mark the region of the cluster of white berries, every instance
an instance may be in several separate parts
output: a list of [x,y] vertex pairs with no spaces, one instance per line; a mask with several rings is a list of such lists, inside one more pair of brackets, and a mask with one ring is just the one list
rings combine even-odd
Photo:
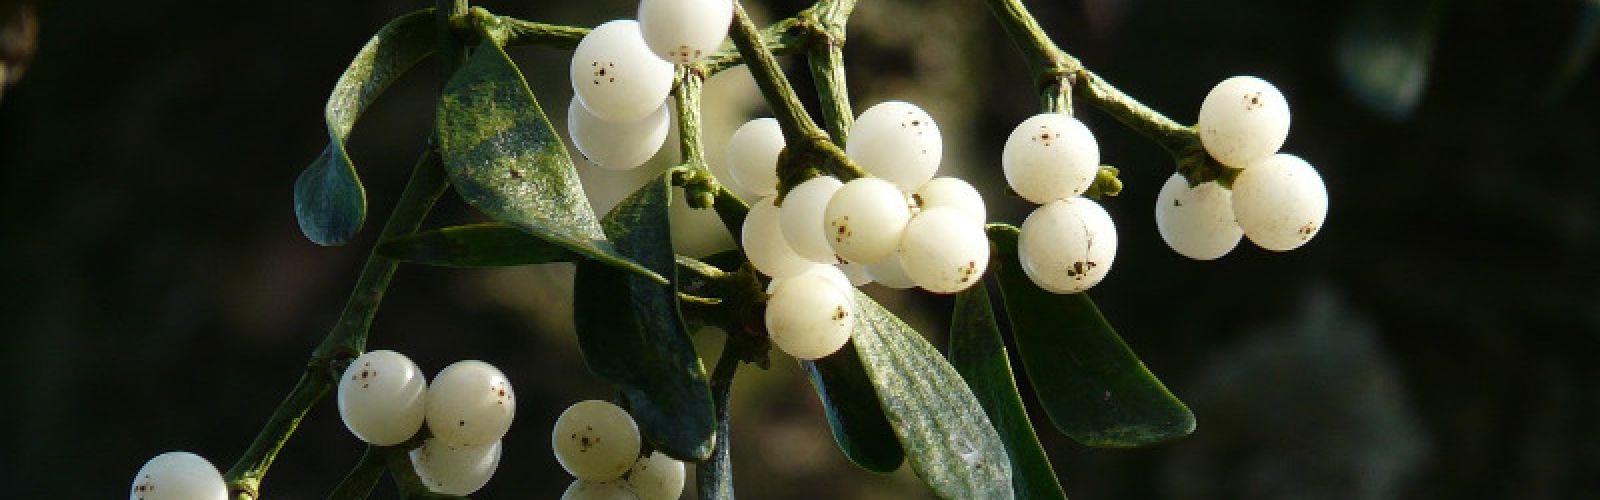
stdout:
[[626,411],[614,404],[598,400],[586,400],[573,404],[558,417],[552,432],[552,447],[561,466],[577,479],[563,493],[562,500],[668,500],[680,497],[685,484],[685,469],[683,463],[656,451],[640,457],[641,437],[635,421]]
[[416,474],[429,489],[437,493],[467,496],[483,487],[497,469],[501,453],[501,439],[509,429],[515,412],[515,401],[510,382],[500,370],[483,361],[467,360],[453,363],[438,373],[430,386],[418,367],[405,355],[391,351],[379,350],[366,353],[354,360],[340,379],[337,400],[342,420],[356,437],[375,446],[393,446],[412,438],[426,422],[431,436],[409,454]]
[[1043,113],[1025,119],[1013,129],[1002,150],[1002,168],[1010,188],[1024,199],[1039,205],[1025,220],[1020,229],[1018,257],[1025,274],[1041,288],[1056,293],[1075,293],[1089,289],[1105,278],[1112,266],[1118,243],[1116,229],[1109,215],[1098,203],[1082,196],[1095,182],[1101,164],[1097,140],[1082,122],[1067,114]]
[[[377,350],[358,356],[340,376],[336,400],[343,423],[359,439],[375,446],[394,446],[413,438],[425,422],[432,435],[409,454],[416,473],[429,489],[441,494],[468,495],[484,486],[497,468],[501,452],[500,440],[507,433],[514,415],[515,401],[510,382],[498,369],[484,362],[472,360],[456,362],[438,373],[430,387],[419,368],[408,357],[392,351]],[[168,499],[207,500],[227,498],[227,491],[222,476],[210,462],[189,452],[168,452],[153,458],[135,475],[130,500],[159,500]]]
[[638,20],[614,20],[597,26],[580,41],[573,54],[569,74],[575,94],[568,108],[568,132],[579,151],[593,163],[607,169],[622,170],[635,168],[654,156],[666,140],[670,123],[666,102],[674,79],[674,64],[688,64],[716,51],[725,39],[732,17],[731,0],[641,0],[637,13]]
[[1291,114],[1285,98],[1272,84],[1256,77],[1238,76],[1223,80],[1208,93],[1200,108],[1198,123],[1201,141],[1207,152],[1222,165],[1242,169],[1233,182],[1231,192],[1210,181],[1192,187],[1177,173],[1166,182],[1156,200],[1157,227],[1167,244],[1181,255],[1200,260],[1217,259],[1232,250],[1243,236],[1266,250],[1283,251],[1294,249],[1309,241],[1322,227],[1328,208],[1328,193],[1316,169],[1298,157],[1278,152],[1288,136]]
[[985,203],[974,187],[955,177],[934,178],[942,156],[942,141],[936,122],[924,110],[907,102],[891,101],[870,107],[852,125],[845,153],[872,176],[842,182],[831,176],[817,176],[792,187],[777,206],[778,183],[777,162],[785,143],[776,121],[770,118],[755,119],[738,128],[730,141],[726,156],[732,183],[762,197],[751,209],[741,230],[741,243],[754,268],[771,278],[765,322],[773,342],[785,352],[800,359],[816,359],[833,353],[848,341],[855,320],[854,287],[873,281],[898,290],[915,286],[938,293],[954,293],[976,284],[987,267],[990,249],[983,230]]

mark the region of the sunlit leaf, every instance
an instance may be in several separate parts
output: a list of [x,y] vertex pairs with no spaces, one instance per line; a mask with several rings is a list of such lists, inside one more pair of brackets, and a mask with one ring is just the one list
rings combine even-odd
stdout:
[[[585,260],[578,264],[574,294],[576,331],[586,364],[595,375],[619,385],[644,436],[661,451],[681,460],[702,460],[711,453],[717,423],[707,375],[684,328],[673,287],[594,261]],[[676,275],[667,212],[671,186],[661,176],[623,200],[604,218],[603,227],[622,253],[663,276]]]
[[1001,439],[972,392],[951,365],[916,331],[865,295],[857,293],[858,315],[852,343],[880,399],[881,406],[914,472],[941,498],[1012,498],[1011,466]]
[[1085,293],[1058,295],[1039,288],[1025,274],[1016,258],[1018,230],[1013,226],[989,225],[988,233],[997,253],[989,273],[998,278],[1006,313],[1028,377],[1045,411],[1056,428],[1084,445],[1104,447],[1133,447],[1161,442],[1192,433],[1195,426],[1194,415],[1148,370],[1105,319]]
[[830,429],[840,449],[851,462],[866,470],[881,473],[889,473],[898,469],[904,460],[904,453],[893,430],[890,426],[871,382],[852,342],[843,347],[839,353],[813,361],[801,361],[823,406]]
[[457,192],[470,204],[495,219],[594,260],[651,278],[659,284],[668,283],[661,273],[634,262],[609,243],[588,202],[568,153],[519,71],[501,48],[487,38],[445,86],[437,111],[438,149]]
[[431,8],[398,17],[387,24],[364,45],[338,80],[326,104],[325,119],[330,139],[328,146],[297,178],[294,188],[295,213],[302,231],[309,240],[320,245],[341,245],[358,232],[365,219],[366,203],[365,192],[354,166],[345,149],[345,141],[360,115],[394,82],[419,61],[433,52],[435,45],[435,21]]
[[484,223],[449,227],[415,233],[384,242],[378,248],[379,254],[395,260],[435,266],[472,268],[514,266],[555,262],[572,262],[580,257],[566,249],[531,235],[519,229],[499,223]]
[[957,295],[951,325],[948,356],[952,365],[967,382],[1003,440],[1012,463],[1013,485],[1017,499],[1066,499],[1053,469],[1028,417],[1016,385],[1011,366],[984,283],[980,283]]

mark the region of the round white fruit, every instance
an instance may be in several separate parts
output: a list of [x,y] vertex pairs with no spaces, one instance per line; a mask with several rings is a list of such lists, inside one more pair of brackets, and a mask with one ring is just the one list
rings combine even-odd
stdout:
[[593,164],[612,170],[629,170],[643,164],[656,154],[664,143],[670,127],[668,107],[664,102],[653,112],[639,120],[631,122],[612,122],[601,119],[593,114],[574,96],[569,104],[568,119],[569,135],[580,153]]
[[776,167],[779,156],[785,144],[778,122],[773,118],[758,118],[745,123],[734,132],[728,144],[725,157],[732,180],[738,186],[759,196],[773,196],[777,194],[778,177]]
[[917,286],[934,293],[954,293],[969,288],[980,280],[989,262],[990,248],[983,226],[972,223],[969,215],[956,208],[937,207],[923,210],[907,224],[899,253],[900,266]]
[[765,197],[752,206],[746,216],[741,231],[741,245],[747,258],[756,270],[770,277],[777,278],[799,274],[810,266],[820,264],[802,257],[792,249],[783,232],[780,220],[780,209],[773,205],[774,197]]
[[731,0],[641,0],[637,13],[637,17],[645,42],[657,57],[675,64],[688,64],[717,51],[727,36],[733,13]]
[[825,225],[818,229],[824,231],[833,254],[845,261],[870,264],[881,261],[892,256],[911,217],[910,203],[905,194],[896,184],[877,177],[862,177],[846,183],[835,192],[829,201],[824,212]]
[[981,226],[987,222],[986,205],[980,193],[969,183],[957,177],[937,177],[925,183],[914,192],[913,199],[915,206],[922,210],[940,207],[953,208],[968,216],[974,224]]
[[592,481],[608,481],[619,478],[632,466],[640,451],[640,434],[634,419],[623,409],[609,402],[597,400],[585,400],[572,405],[559,416],[552,431],[552,447],[561,466],[577,479]]
[[660,59],[647,47],[636,22],[632,20],[615,20],[599,25],[583,38],[575,49],[570,67],[570,78],[575,92],[584,106],[595,116],[608,121],[627,123],[641,120],[660,107],[670,92],[674,77],[673,65]]
[[1012,190],[1025,199],[1036,204],[1043,204],[1080,195],[1089,188],[1098,172],[1100,157],[1097,141],[1087,127],[1074,117],[1058,113],[1042,113],[1025,119],[1012,131],[1002,150],[1002,165],[1005,177]]
[[561,500],[640,500],[627,482],[620,479],[604,481],[591,481],[578,479],[571,483],[561,496]]
[[657,451],[637,460],[628,474],[627,483],[640,500],[671,500],[679,498],[685,486],[685,469],[684,464]]
[[1241,168],[1275,153],[1282,147],[1288,135],[1291,119],[1289,107],[1283,94],[1269,82],[1253,76],[1234,76],[1219,83],[1206,95],[1199,112],[1198,125],[1202,145],[1213,158],[1225,165]]
[[135,475],[130,492],[130,500],[223,500],[228,498],[227,486],[218,470],[204,458],[192,453],[175,451],[160,454],[147,461]]
[[337,405],[342,419],[347,428],[361,440],[379,446],[390,446],[401,443],[416,434],[423,424],[427,383],[424,374],[408,357],[394,351],[377,350],[365,353],[355,359],[343,373],[338,386]]
[[1049,203],[1037,208],[1022,224],[1018,245],[1019,260],[1024,271],[1039,287],[1054,293],[1074,293],[1086,290],[1100,282],[1110,270],[1117,248],[1117,235],[1113,222],[1105,210],[1096,203],[1086,198],[1076,197]]
[[816,176],[793,187],[783,199],[781,207],[781,219],[782,231],[793,250],[801,256],[816,262],[835,263],[839,261],[822,229],[825,225],[825,211],[832,196],[843,186],[839,180],[830,176]]
[[1290,154],[1277,154],[1252,164],[1243,170],[1233,183],[1232,206],[1236,218],[1246,237],[1262,248],[1275,251],[1287,251],[1303,245],[1318,233],[1325,221],[1329,202],[1326,188],[1320,176],[1312,166],[1298,157]]
[[485,486],[497,469],[501,456],[502,446],[499,440],[484,445],[452,445],[435,438],[428,438],[423,445],[409,452],[414,470],[424,485],[432,492],[450,495],[470,495]]
[[765,323],[772,342],[789,355],[804,360],[813,360],[832,354],[849,341],[855,318],[854,297],[839,290],[837,283],[819,273],[808,273],[792,277],[779,284],[768,299],[765,315]]
[[510,428],[515,412],[515,399],[511,384],[502,372],[490,364],[475,360],[464,360],[449,365],[438,374],[427,391],[426,422],[434,437],[448,444],[463,446],[483,446],[500,440]]
[[901,101],[886,101],[870,107],[857,118],[851,127],[846,145],[847,154],[855,162],[873,175],[892,181],[906,190],[912,190],[934,177],[942,157],[942,139],[938,128],[931,116],[914,104]]
[[1175,173],[1164,184],[1156,200],[1155,217],[1159,233],[1163,239],[1175,252],[1190,258],[1200,260],[1212,260],[1227,254],[1237,245],[1243,234],[1235,219],[1232,207],[1231,192],[1214,182],[1207,182],[1191,188],[1185,178]]

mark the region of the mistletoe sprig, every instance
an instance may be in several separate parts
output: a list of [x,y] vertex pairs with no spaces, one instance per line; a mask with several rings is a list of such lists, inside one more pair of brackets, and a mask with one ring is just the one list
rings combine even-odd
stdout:
[[[1107,277],[1116,251],[1116,228],[1098,201],[1121,192],[1117,169],[1101,164],[1093,133],[1072,115],[1074,99],[1109,114],[1172,154],[1176,171],[1156,200],[1158,229],[1174,251],[1201,260],[1222,257],[1244,237],[1271,251],[1298,248],[1319,231],[1327,211],[1327,192],[1310,164],[1279,151],[1288,133],[1288,104],[1274,86],[1252,76],[1226,79],[1205,98],[1196,126],[1183,126],[1117,90],[1051,41],[1019,0],[985,0],[1029,63],[1042,112],[1021,121],[1007,140],[1001,164],[1014,193],[1041,206],[1019,227],[988,221],[981,196],[960,178],[935,177],[943,147],[935,119],[913,103],[890,101],[853,113],[841,52],[855,0],[826,0],[761,29],[736,0],[642,0],[637,20],[618,20],[589,29],[509,18],[457,0],[440,0],[434,7],[395,18],[368,41],[336,84],[325,110],[329,145],[295,181],[295,211],[306,237],[319,245],[341,245],[359,231],[366,217],[365,189],[343,143],[365,109],[421,59],[438,56],[445,83],[438,100],[435,127],[338,320],[250,447],[224,475],[200,457],[178,451],[153,458],[134,480],[135,498],[260,498],[266,473],[311,406],[335,388],[344,424],[369,448],[331,498],[364,498],[387,470],[407,498],[471,494],[493,476],[516,405],[511,375],[478,361],[457,362],[427,381],[420,368],[398,352],[367,349],[368,330],[390,280],[401,262],[454,267],[493,267],[565,262],[576,264],[575,331],[589,370],[618,387],[616,401],[579,401],[552,424],[554,452],[574,480],[567,498],[613,494],[674,499],[685,483],[683,462],[694,462],[701,498],[732,498],[728,398],[739,364],[769,367],[773,345],[806,369],[841,453],[864,470],[887,473],[907,463],[935,494],[947,498],[1065,498],[1026,412],[1002,336],[1010,334],[1052,427],[1088,447],[1133,447],[1166,441],[1194,431],[1194,415],[1142,364],[1084,292]],[[567,133],[590,165],[632,169],[657,154],[677,113],[680,160],[601,217],[592,212],[569,152],[506,49],[527,46],[573,51]],[[738,65],[747,65],[774,117],[749,122],[735,133],[729,155],[731,179],[715,177],[706,161],[700,111],[706,78]],[[957,295],[946,353],[856,288],[866,282]],[[666,210],[679,192],[691,208],[715,210],[741,248],[709,256],[675,255]],[[423,230],[423,220],[450,187],[491,222]],[[818,92],[821,124],[810,116],[776,59],[803,54]],[[705,325],[725,332],[725,349],[708,375],[688,336]],[[729,182],[762,196],[752,204],[733,194]]]

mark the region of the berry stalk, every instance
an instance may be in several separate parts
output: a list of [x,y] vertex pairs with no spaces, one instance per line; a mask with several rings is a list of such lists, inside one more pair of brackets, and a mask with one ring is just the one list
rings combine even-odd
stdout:
[[[1154,142],[1173,157],[1179,170],[1193,185],[1210,180],[1230,181],[1238,172],[1213,160],[1202,147],[1197,129],[1180,123],[1128,95],[1085,67],[1079,60],[1060,48],[1040,26],[1020,0],[986,0],[987,5],[1022,54],[1034,76],[1046,111],[1068,112],[1074,96],[1082,99]],[[1071,88],[1071,93],[1063,92],[1063,88]]]

